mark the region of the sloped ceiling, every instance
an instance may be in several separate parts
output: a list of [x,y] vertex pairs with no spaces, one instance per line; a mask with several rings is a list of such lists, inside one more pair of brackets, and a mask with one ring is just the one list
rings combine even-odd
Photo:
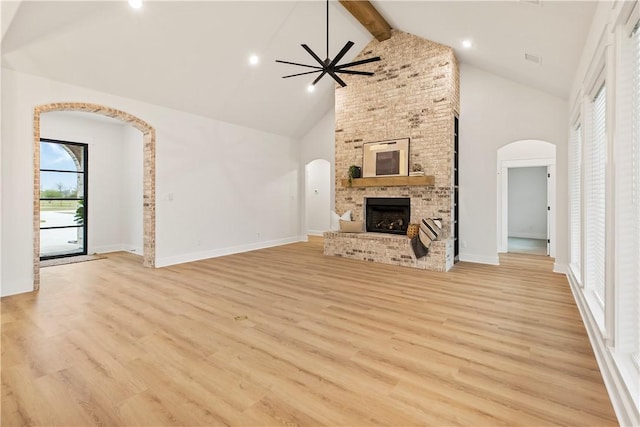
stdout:
[[[299,45],[304,42],[324,58],[325,52],[325,3],[321,1],[146,1],[140,10],[131,9],[125,1],[42,1],[2,2],[3,22],[2,65],[9,68],[278,134],[299,137],[312,127],[333,105],[333,81],[325,76],[313,94],[304,89],[314,79],[310,76],[282,79],[284,75],[304,71],[296,67],[274,63],[275,59],[313,64],[313,60]],[[378,1],[372,2],[393,27],[454,47],[459,60],[561,97],[567,96],[595,7],[595,2],[547,1],[539,4],[523,1]],[[348,39],[356,44],[342,62],[350,61],[373,38],[341,5],[330,0],[330,57],[334,56]],[[524,61],[525,52],[542,57],[541,65]],[[248,59],[251,54],[259,54],[261,61],[257,67],[249,66]],[[463,39],[472,39],[473,47],[465,51],[460,44]]]

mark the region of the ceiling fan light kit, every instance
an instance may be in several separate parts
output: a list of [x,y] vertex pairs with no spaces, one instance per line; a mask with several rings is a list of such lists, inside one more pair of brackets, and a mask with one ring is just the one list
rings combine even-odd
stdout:
[[318,77],[312,82],[311,86],[315,86],[318,81],[327,74],[331,76],[335,81],[343,87],[347,85],[338,75],[339,73],[357,75],[371,76],[375,73],[348,69],[351,67],[373,62],[380,61],[380,57],[374,57],[352,62],[346,64],[338,65],[339,62],[354,44],[352,41],[348,41],[337,55],[331,61],[329,57],[329,0],[326,0],[326,43],[327,51],[326,59],[323,60],[305,44],[300,45],[317,61],[318,65],[310,65],[280,60],[275,62],[311,68],[313,70],[284,76],[282,78],[287,78],[318,73],[320,73]]

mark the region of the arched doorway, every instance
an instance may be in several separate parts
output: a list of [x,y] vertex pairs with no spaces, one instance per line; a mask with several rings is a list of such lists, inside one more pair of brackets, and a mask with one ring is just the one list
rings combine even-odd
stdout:
[[310,162],[305,165],[305,233],[308,235],[322,235],[323,232],[330,229],[331,191],[331,165],[326,159],[317,159]]
[[155,197],[155,154],[156,148],[155,129],[144,121],[126,112],[119,110],[95,104],[83,103],[55,103],[34,107],[34,197],[33,201],[34,211],[33,221],[34,229],[34,256],[33,260],[34,284],[34,290],[38,290],[40,283],[40,236],[39,232],[40,222],[40,207],[39,203],[40,193],[40,116],[44,113],[56,111],[72,111],[99,114],[127,123],[142,132],[143,138],[143,154],[144,158],[143,181],[143,265],[147,267],[155,267],[155,212],[156,208]]
[[546,205],[541,207],[546,213],[546,238],[548,242],[548,256],[555,257],[556,251],[556,179],[555,175],[556,155],[556,148],[554,144],[538,140],[522,140],[513,142],[502,147],[497,152],[497,207],[498,211],[497,216],[498,221],[497,230],[498,252],[508,252],[509,226],[510,222],[509,218],[510,214],[509,193],[510,188],[509,181],[510,172],[519,171],[525,172],[525,168],[532,172],[536,169],[544,168],[546,178],[545,187]]

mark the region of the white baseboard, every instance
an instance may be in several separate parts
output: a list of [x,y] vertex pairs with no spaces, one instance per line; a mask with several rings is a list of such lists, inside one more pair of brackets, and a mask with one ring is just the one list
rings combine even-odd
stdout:
[[553,272],[557,273],[566,274],[568,273],[568,266],[567,264],[559,263],[555,262],[553,268]]
[[509,232],[508,237],[520,238],[535,239],[543,240],[547,240],[547,235],[543,233],[544,234],[536,233],[521,233],[517,232],[515,233],[510,233]]
[[288,244],[306,241],[307,236],[295,236],[292,237],[267,241],[234,246],[225,248],[197,252],[186,254],[170,256],[156,259],[155,267],[163,267],[206,259],[246,252],[261,249]]
[[143,248],[142,246],[124,245],[125,249],[122,249],[125,251],[133,254],[142,256],[143,254]]
[[98,254],[114,252],[125,251],[127,250],[125,244],[112,244],[114,245],[109,245],[95,246],[91,248],[89,248],[88,253],[91,254],[95,253]]
[[573,274],[568,268],[567,276],[573,296],[575,300],[584,324],[601,373],[613,407],[619,422],[620,426],[640,426],[640,412],[634,401],[633,397],[628,390],[620,373],[615,363],[613,356],[601,334],[600,329],[596,320],[592,315],[584,294]]
[[143,248],[140,246],[135,246],[122,243],[124,244],[120,244],[97,246],[89,249],[88,251],[89,255],[94,253],[99,254],[123,251],[133,253],[139,255],[143,255]]
[[318,236],[322,237],[324,232],[323,230],[308,230],[307,233],[307,235]]
[[497,255],[495,256],[477,255],[479,254],[462,253],[462,251],[459,255],[459,259],[460,261],[477,263],[493,265],[499,265],[499,258]]

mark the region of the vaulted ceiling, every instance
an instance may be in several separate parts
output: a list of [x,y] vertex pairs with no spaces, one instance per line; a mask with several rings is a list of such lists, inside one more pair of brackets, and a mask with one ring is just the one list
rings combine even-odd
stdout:
[[[140,10],[131,9],[125,0],[115,1],[42,1],[2,2],[2,63],[5,67],[85,87],[283,135],[300,136],[308,130],[332,107],[334,84],[330,78],[323,78],[313,94],[304,89],[314,79],[307,76],[285,79],[281,76],[304,71],[296,67],[275,63],[275,59],[313,64],[313,60],[299,45],[305,43],[325,57],[325,3],[321,1],[146,1]],[[373,4],[393,27],[453,47],[460,61],[561,97],[567,96],[596,6],[594,1],[423,1],[373,0]],[[373,38],[336,0],[330,0],[330,58],[349,40],[356,43],[342,62],[350,61]],[[249,66],[248,57],[255,53],[261,58],[258,66]],[[525,53],[539,57],[539,64],[525,60]],[[463,50],[461,41],[471,39],[472,48]],[[374,69],[373,64],[361,66],[363,70]]]

